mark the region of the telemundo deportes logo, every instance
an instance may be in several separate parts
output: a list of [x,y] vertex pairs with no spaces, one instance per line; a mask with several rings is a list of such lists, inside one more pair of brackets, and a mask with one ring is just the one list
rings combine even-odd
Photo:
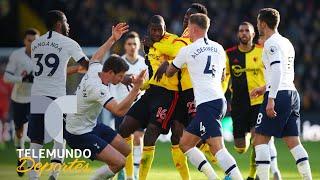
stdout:
[[[32,149],[17,149],[18,156],[21,163],[17,168],[17,172],[27,172],[31,170],[34,170],[40,174],[44,171],[56,171],[58,170],[74,172],[77,171],[86,171],[90,170],[89,163],[83,160],[78,159],[82,157],[87,159],[91,157],[91,151],[88,149],[81,150],[79,149],[70,149],[62,148],[56,149],[40,149],[36,150]],[[77,113],[77,100],[76,96],[72,95],[73,96],[67,95],[69,96],[64,96],[54,99],[44,96],[31,96],[31,114],[44,114],[44,144],[53,141],[60,144],[63,148],[65,143],[63,137],[63,113]],[[70,158],[74,160],[67,163],[49,163],[47,162],[42,164],[39,160],[48,158],[55,159],[59,159]]]

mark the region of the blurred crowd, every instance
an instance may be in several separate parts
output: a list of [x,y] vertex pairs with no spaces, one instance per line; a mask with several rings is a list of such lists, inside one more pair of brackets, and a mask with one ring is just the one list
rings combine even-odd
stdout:
[[[281,15],[281,21],[279,29],[280,33],[289,38],[294,45],[296,52],[296,85],[300,93],[304,110],[314,111],[320,108],[320,23],[320,2],[315,0],[262,0],[258,1],[238,0],[219,1],[215,0],[208,1],[196,1],[204,4],[208,8],[209,16],[212,20],[209,35],[210,38],[222,44],[226,50],[237,43],[236,33],[239,23],[243,21],[248,21],[256,26],[256,17],[259,9],[265,7],[273,7],[279,10]],[[25,0],[40,16],[44,16],[47,11],[51,9],[61,9],[66,13],[71,29],[70,36],[78,42],[82,46],[97,46],[101,44],[109,34],[110,26],[115,23],[121,21],[125,21],[130,25],[130,29],[138,32],[143,37],[146,33],[146,26],[150,17],[155,14],[161,14],[165,19],[167,27],[167,31],[180,35],[183,31],[182,26],[183,16],[187,9],[193,1],[183,0],[164,0],[160,1],[146,0],[83,0],[66,0],[46,1],[46,3],[37,3],[39,1]],[[120,44],[112,50],[116,53],[123,53]]]

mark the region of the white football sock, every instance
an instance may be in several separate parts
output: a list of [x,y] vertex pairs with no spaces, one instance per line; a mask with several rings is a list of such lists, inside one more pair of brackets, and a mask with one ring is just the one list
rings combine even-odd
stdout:
[[134,163],[135,165],[139,166],[141,158],[142,153],[142,149],[140,145],[138,146],[134,146],[133,149]]
[[[50,172],[49,176],[53,176],[56,180],[61,170],[64,159],[65,153],[64,155],[65,145],[65,139],[63,143],[60,143],[56,141],[54,141],[54,145],[53,145],[52,149],[55,149],[56,153],[55,156],[51,157],[51,162],[53,165],[53,167],[57,167],[58,168],[52,168],[54,169]],[[58,163],[62,164],[61,165],[59,169],[58,166],[59,167]]]
[[300,174],[303,179],[304,180],[311,180],[312,178],[312,176],[307,153],[303,146],[300,144],[290,150],[293,156],[296,161],[296,163],[298,170]]
[[[39,151],[43,146],[43,145],[35,143],[30,143],[31,157],[35,162],[36,165],[39,161],[40,163]],[[37,170],[36,172],[33,168],[33,170],[29,171],[29,179],[32,180],[37,180],[39,178],[40,174],[39,175]],[[31,167],[32,165],[30,161],[28,161],[28,166]],[[34,154],[35,157],[31,156]]]
[[269,176],[270,162],[271,158],[270,155],[269,146],[266,144],[261,144],[256,146],[255,145],[256,159],[255,157],[257,168],[257,176],[258,176],[260,180],[269,180]]
[[220,166],[225,172],[225,174],[231,177],[231,179],[236,180],[241,180],[243,179],[239,169],[237,166],[235,159],[232,156],[227,150],[228,149],[224,148],[218,151],[215,156],[217,159]]
[[210,180],[219,179],[217,175],[211,166],[207,161],[204,155],[198,148],[194,147],[190,149],[184,154],[188,157],[188,158],[191,163],[200,171],[204,173]]
[[91,179],[92,180],[103,180],[108,179],[114,176],[115,175],[114,172],[111,171],[109,167],[110,166],[105,165],[97,169],[94,175]]
[[268,144],[270,153],[271,160],[270,165],[272,174],[278,173],[279,177],[280,176],[279,178],[281,179],[280,171],[278,167],[277,160],[277,152],[274,142],[273,138],[271,138]]

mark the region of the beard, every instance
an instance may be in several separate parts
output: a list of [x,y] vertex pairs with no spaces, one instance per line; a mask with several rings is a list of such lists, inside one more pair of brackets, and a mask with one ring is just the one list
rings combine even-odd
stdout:
[[66,36],[70,35],[69,34],[68,30],[67,30],[66,26],[62,26],[62,34]]
[[241,44],[247,45],[249,41],[250,40],[245,41],[247,40],[241,40],[243,39],[239,38],[238,39]]

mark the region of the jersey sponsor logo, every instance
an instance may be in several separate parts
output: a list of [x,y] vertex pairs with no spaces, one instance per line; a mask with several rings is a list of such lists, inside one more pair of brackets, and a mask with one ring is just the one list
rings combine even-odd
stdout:
[[159,107],[156,115],[157,121],[161,123],[162,121],[166,119],[167,113],[167,109],[165,109],[161,107]]
[[258,68],[242,68],[242,66],[238,65],[232,65],[231,69],[232,68],[233,75],[236,77],[240,77],[244,72],[253,72],[253,75],[258,75],[258,72],[261,70]]

